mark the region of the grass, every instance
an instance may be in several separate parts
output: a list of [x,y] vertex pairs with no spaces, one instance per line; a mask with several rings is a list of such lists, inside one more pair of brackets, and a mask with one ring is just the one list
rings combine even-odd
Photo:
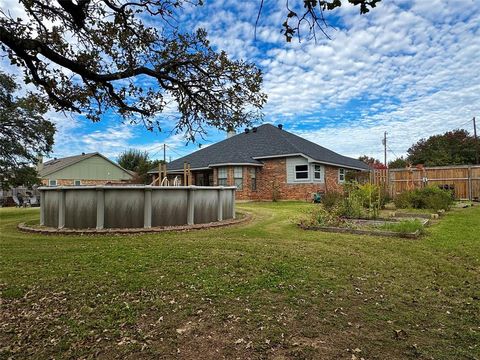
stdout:
[[36,209],[0,209],[0,325],[0,358],[99,358],[172,359],[251,358],[352,359],[352,355],[369,359],[478,359],[480,355],[480,207],[450,211],[438,224],[427,229],[424,238],[414,241],[402,239],[302,231],[291,221],[307,204],[281,203],[238,204],[239,209],[254,213],[254,220],[249,223],[228,228],[188,232],[122,236],[46,236],[17,232],[16,223],[37,221],[39,215]]
[[406,234],[413,233],[417,231],[423,232],[424,227],[421,221],[417,219],[411,220],[404,220],[397,222],[387,222],[383,224],[376,227],[378,229],[390,231],[395,232],[401,234]]

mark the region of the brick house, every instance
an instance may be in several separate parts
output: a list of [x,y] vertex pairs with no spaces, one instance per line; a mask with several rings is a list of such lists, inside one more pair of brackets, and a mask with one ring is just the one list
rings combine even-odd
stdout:
[[[244,133],[233,135],[224,140],[171,162],[167,164],[167,172],[169,181],[176,177],[182,180],[184,163],[189,163],[192,171],[192,184],[200,186],[237,186],[236,198],[240,200],[309,200],[314,192],[341,191],[347,170],[368,171],[368,166],[361,161],[341,155],[284,130],[281,124],[277,127],[270,124],[264,124],[256,128],[246,129]],[[158,177],[158,170],[149,171],[154,177]]]
[[126,170],[100,153],[99,152],[83,154],[50,160],[44,163],[40,160],[37,166],[37,170],[43,186],[62,186],[97,185],[129,183],[135,175],[131,172]]

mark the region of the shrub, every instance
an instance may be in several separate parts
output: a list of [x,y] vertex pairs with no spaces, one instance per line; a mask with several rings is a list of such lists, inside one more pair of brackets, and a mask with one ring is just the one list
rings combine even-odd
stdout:
[[399,194],[394,201],[397,208],[431,209],[435,211],[443,209],[448,210],[453,202],[451,191],[441,189],[435,186],[430,186],[420,189],[416,189]]
[[355,191],[351,191],[348,195],[344,200],[343,205],[341,209],[341,215],[346,217],[353,218],[359,218],[364,215],[363,200],[361,195]]
[[338,192],[327,192],[322,196],[321,201],[321,202],[326,209],[329,210],[336,206],[338,206],[343,202],[344,196],[342,193]]
[[305,212],[304,216],[300,218],[300,224],[304,226],[340,226],[343,222],[339,215],[340,213],[340,207],[337,205],[328,210],[324,206],[323,204],[320,204]]

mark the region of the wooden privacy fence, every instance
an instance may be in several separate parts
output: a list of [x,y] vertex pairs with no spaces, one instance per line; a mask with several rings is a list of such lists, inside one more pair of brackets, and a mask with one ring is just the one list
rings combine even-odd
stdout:
[[392,198],[405,191],[432,185],[452,188],[457,199],[480,200],[480,165],[475,166],[460,166],[405,168],[407,169],[376,169],[371,172],[370,181],[374,184],[378,185],[386,189]]

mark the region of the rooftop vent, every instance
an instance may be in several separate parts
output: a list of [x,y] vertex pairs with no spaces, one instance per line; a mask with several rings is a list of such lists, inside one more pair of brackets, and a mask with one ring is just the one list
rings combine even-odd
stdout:
[[279,124],[277,125],[278,129],[282,130],[283,128],[283,124]]
[[252,130],[252,132],[256,133],[257,131],[257,127],[253,127]]
[[250,129],[246,128],[245,127],[245,132],[247,135],[250,131]]

